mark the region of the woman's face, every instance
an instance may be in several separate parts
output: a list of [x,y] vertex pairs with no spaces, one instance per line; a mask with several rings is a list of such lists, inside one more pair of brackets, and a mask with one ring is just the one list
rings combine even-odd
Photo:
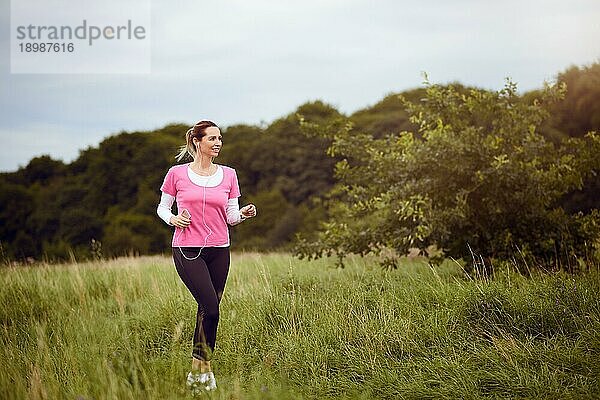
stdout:
[[195,139],[194,140],[195,145],[199,155],[209,157],[217,157],[219,153],[222,146],[222,138],[220,130],[218,127],[210,127],[205,130],[205,134],[201,140]]

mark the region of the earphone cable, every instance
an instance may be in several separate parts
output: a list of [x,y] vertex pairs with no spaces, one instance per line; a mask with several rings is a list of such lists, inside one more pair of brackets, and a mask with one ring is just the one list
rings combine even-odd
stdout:
[[[202,220],[205,227],[208,233],[205,237],[204,244],[200,249],[200,250],[196,256],[191,258],[187,257],[184,253],[181,246],[179,246],[179,250],[182,255],[186,260],[191,261],[195,260],[200,256],[203,249],[207,247],[207,243],[209,238],[213,232],[211,228],[206,224],[205,218],[206,196],[206,189],[209,184],[210,180],[213,176],[209,176],[203,187],[203,197],[202,216]],[[183,233],[183,228],[179,228],[180,230],[178,237]],[[182,209],[182,211],[187,210],[191,218],[191,214],[188,209]]]

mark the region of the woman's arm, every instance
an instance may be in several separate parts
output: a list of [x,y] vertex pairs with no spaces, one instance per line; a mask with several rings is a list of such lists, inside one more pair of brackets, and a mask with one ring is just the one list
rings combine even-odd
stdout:
[[226,209],[227,223],[232,226],[236,225],[243,221],[245,218],[241,215],[240,211],[238,198],[233,198],[228,200]]
[[256,207],[252,204],[247,205],[240,209],[239,204],[238,198],[232,198],[234,199],[229,199],[226,210],[227,218],[227,223],[232,226],[236,225],[248,218],[256,216]]
[[175,200],[175,197],[163,192],[162,193],[160,202],[157,208],[157,213],[159,217],[169,225],[174,226],[171,222],[171,218],[176,216],[170,211]]

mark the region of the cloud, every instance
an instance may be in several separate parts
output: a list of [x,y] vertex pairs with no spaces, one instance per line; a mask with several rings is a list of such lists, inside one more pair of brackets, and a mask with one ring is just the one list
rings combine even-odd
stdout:
[[80,151],[90,146],[94,146],[106,136],[105,131],[82,131],[61,124],[27,123],[16,129],[4,128],[0,130],[0,136],[2,140],[2,146],[0,146],[0,170],[4,171],[13,170],[26,166],[31,158],[47,154],[54,158],[69,162],[78,157]]
[[[387,93],[420,86],[422,70],[435,82],[455,81],[492,89],[501,88],[506,76],[511,76],[522,90],[534,89],[569,65],[596,61],[600,52],[599,1],[577,0],[567,3],[556,0],[485,2],[473,0],[415,2],[383,0],[374,3],[364,0],[250,1],[180,1],[152,0],[151,46],[152,74],[10,75],[6,59],[0,60],[0,131],[1,149],[11,145],[25,150],[32,138],[50,126],[51,133],[64,142],[84,146],[100,141],[101,137],[123,130],[149,130],[174,122],[192,123],[201,116],[208,116],[222,124],[267,122],[291,112],[304,101],[321,99],[348,113],[376,102]],[[68,159],[78,152],[49,144],[53,157]],[[3,155],[3,170],[16,168],[15,153]],[[1,23],[7,27],[8,0],[0,0]],[[22,165],[40,150],[36,147],[29,152],[19,151]],[[0,44],[4,50],[8,47],[7,29],[1,29]],[[18,133],[20,138],[6,136]]]

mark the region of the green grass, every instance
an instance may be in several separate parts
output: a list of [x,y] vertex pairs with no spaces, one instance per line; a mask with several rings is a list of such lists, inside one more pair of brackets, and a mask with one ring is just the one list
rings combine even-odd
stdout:
[[[490,283],[465,280],[457,267],[449,264],[433,270],[420,260],[406,261],[397,271],[384,271],[368,260],[352,258],[345,269],[332,269],[333,261],[303,262],[286,255],[234,254],[232,268],[225,292],[213,365],[220,390],[205,397],[219,399],[344,399],[541,398],[600,398],[600,275],[596,272],[580,276],[550,275],[527,278],[506,272]],[[189,367],[195,304],[176,273],[169,257],[142,257],[92,263],[0,269],[0,307],[1,335],[0,399],[46,398],[51,399],[189,399],[183,383]]]

